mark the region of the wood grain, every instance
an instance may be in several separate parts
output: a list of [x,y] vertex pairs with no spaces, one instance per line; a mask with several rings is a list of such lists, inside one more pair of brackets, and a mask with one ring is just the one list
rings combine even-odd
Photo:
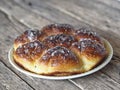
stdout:
[[[31,90],[35,90],[32,88],[23,81],[21,80],[23,79],[21,79],[15,74],[10,70],[9,71],[9,67],[8,69],[0,60],[0,90],[29,90],[27,89]],[[21,83],[18,83],[19,82]]]
[[[113,30],[107,30],[109,29],[104,30],[98,26],[97,28],[95,27],[93,27],[93,29],[104,37],[109,41],[110,41],[110,42],[112,45],[114,49],[114,54],[115,56],[113,57],[119,56],[119,52],[120,50],[118,42],[120,41],[120,39],[118,33],[113,32]],[[110,77],[117,81],[119,84],[120,80],[119,82],[120,79],[118,78],[120,78],[119,73],[120,72],[119,68],[120,64],[118,63],[117,67],[116,66],[115,63],[113,62],[116,62],[116,60],[112,61],[112,62],[115,64],[109,64],[106,68],[105,66],[105,69],[101,70],[104,72],[102,73],[105,73]],[[42,7],[41,5],[38,5],[37,0],[35,4],[35,1],[32,6],[33,7],[35,8],[28,7],[34,10],[33,11],[35,10],[33,9],[37,9],[39,13]],[[46,3],[43,2],[42,5],[44,3],[44,5],[45,5],[49,8],[50,8],[55,5],[51,4],[51,6],[49,6],[50,4],[48,6],[48,0],[46,5]],[[50,17],[53,12],[49,12],[46,14],[48,14],[48,18],[51,19],[53,18],[51,17]],[[83,22],[76,20],[76,22],[78,25],[77,26],[81,25],[81,22],[82,23],[84,23]],[[61,11],[58,11],[56,12],[54,11],[57,15],[59,15],[59,18],[60,16],[62,20],[63,16],[60,15],[57,13]],[[119,57],[118,59],[117,57],[117,63],[118,62],[120,61]],[[26,7],[28,2],[27,1],[25,6],[24,4],[24,7]],[[46,9],[45,7],[44,12],[48,12],[46,10],[47,8]],[[111,74],[111,71],[115,73]],[[70,22],[72,21],[69,21],[69,18],[67,21]],[[104,25],[104,23],[102,24],[101,22],[100,24]],[[113,68],[110,68],[111,66],[112,65]],[[108,72],[106,72],[106,70],[107,68]],[[56,17],[56,21],[57,23],[57,19]],[[86,24],[82,24],[83,26],[84,25]],[[119,32],[119,30],[116,31]],[[41,15],[40,12],[39,14]],[[117,68],[117,70],[115,69],[116,68]],[[19,3],[21,3],[20,1]],[[36,4],[37,2],[37,6]],[[60,6],[59,4],[58,6]],[[98,29],[99,28],[101,29]],[[111,36],[113,37],[110,37]]]
[[[69,4],[67,1],[63,0],[62,1],[58,3],[58,0],[50,0],[53,2],[46,2],[47,4],[52,6],[69,15],[80,20],[81,21],[85,22],[93,26],[97,26],[99,29],[99,27],[104,30],[115,30],[112,32],[117,32],[118,29],[120,29],[119,25],[120,23],[120,18],[119,20],[120,14],[120,9],[111,6],[103,3],[101,2],[103,1],[95,0],[90,1],[86,0],[69,0]],[[114,1],[113,4],[115,3]]]
[[[2,61],[3,62],[15,73],[24,81],[32,87],[37,90],[48,90],[53,89],[51,90],[56,90],[57,87],[58,89],[59,90],[61,89],[64,90],[68,89],[71,90],[75,89],[78,90],[80,89],[68,81],[67,80],[59,81],[54,81],[39,79],[28,76],[26,76],[23,74],[14,69],[9,63],[7,57],[7,53],[12,45],[13,44],[13,40],[17,37],[16,36],[20,34],[21,31],[22,33],[24,30],[22,28],[25,28],[23,27],[22,26],[20,32],[19,30],[19,28],[12,23],[11,20],[9,20],[1,11],[0,13],[1,19],[5,22],[1,23],[3,22],[0,23],[1,28],[0,33],[2,37],[1,38],[1,47],[0,47],[2,51],[1,50],[1,55],[0,57]],[[14,21],[16,24],[18,23]],[[6,33],[5,31],[6,29]]]
[[[1,28],[0,34],[8,37],[1,37],[2,41],[1,39],[0,45],[2,42],[2,47],[0,47],[0,49],[2,49],[1,55],[2,61],[3,62],[11,69],[17,74],[25,81],[29,84],[36,89],[47,90],[49,86],[49,88],[55,90],[55,88],[59,87],[58,90],[65,89],[73,90],[74,89],[79,89],[74,86],[74,85],[78,86],[80,88],[79,86],[81,86],[86,90],[119,90],[120,88],[120,48],[119,44],[120,40],[120,36],[119,32],[120,26],[120,9],[119,2],[111,0],[102,1],[100,0],[86,1],[88,0],[71,0],[67,1],[61,0],[59,3],[58,0],[47,0],[43,1],[33,0],[35,1],[29,0],[17,0],[13,1],[9,0],[1,0],[0,3],[0,10],[7,15],[8,15],[8,20],[4,18],[4,22],[0,24],[2,29]],[[45,25],[51,23],[68,23],[73,25],[77,27],[84,26],[90,27],[97,32],[111,43],[114,49],[114,55],[112,61],[104,68],[100,71],[94,74],[82,78],[74,79],[71,84],[69,81],[53,81],[38,79],[26,76],[20,73],[12,67],[11,66],[7,61],[6,54],[8,50],[12,44],[12,40],[17,36],[9,36],[9,35],[14,33],[16,35],[24,31],[27,27],[38,28],[38,29]],[[3,31],[5,30],[9,31],[6,33]],[[5,23],[7,26],[4,26]],[[19,11],[19,13],[17,12],[15,11]]]

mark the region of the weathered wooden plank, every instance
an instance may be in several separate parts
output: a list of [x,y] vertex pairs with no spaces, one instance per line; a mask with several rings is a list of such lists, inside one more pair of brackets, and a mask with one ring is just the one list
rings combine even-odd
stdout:
[[[115,60],[114,61],[112,61],[112,63],[110,64],[107,67],[105,67],[105,69],[102,70],[102,72],[106,73],[108,75],[112,78],[118,82],[120,82],[120,75],[119,74],[120,73],[120,70],[119,67],[120,67],[120,64],[119,63],[115,63]],[[111,23],[110,24],[112,24],[112,25],[110,25],[111,26],[111,28],[109,27],[109,28],[103,28],[104,27],[104,23],[102,23],[100,21],[93,18],[88,17],[88,16],[84,19],[84,18],[81,19],[86,20],[88,21],[87,18],[89,19],[90,18],[91,20],[94,20],[98,22],[98,24],[101,24],[98,26],[99,27],[100,26],[101,28],[100,29],[105,29],[108,30],[108,29],[112,31],[112,29],[117,30],[115,31],[117,34],[119,31],[117,27],[119,27],[119,23],[112,22],[114,21],[114,18],[115,16],[113,15],[111,16],[113,18],[111,19]],[[63,2],[58,3],[57,2],[53,4],[52,2],[51,6],[57,5],[55,6],[55,8],[58,6],[58,7],[62,7],[63,8],[64,7],[64,9],[66,9],[66,10],[68,9],[71,10],[69,6],[72,6],[73,4],[72,2],[71,5],[70,5],[70,3],[67,4],[67,2],[66,3],[63,1]],[[76,4],[74,5],[75,7],[73,7],[74,9],[76,9],[76,12],[78,12],[79,11],[79,9],[77,9],[76,4],[78,3],[76,2]],[[84,5],[85,3],[84,2],[86,1],[83,1],[84,4],[83,5],[84,7],[82,9],[83,10],[81,13],[83,13],[84,10],[86,10],[85,5]],[[104,20],[107,20],[106,17],[102,17],[102,15],[101,16],[102,18],[103,18],[103,22]],[[109,12],[105,12],[104,15],[106,15],[105,13],[111,13],[110,15],[114,12],[111,12],[109,11]],[[113,23],[115,23],[116,26],[114,26],[115,28],[113,28],[113,26],[112,27]],[[103,35],[105,35],[105,37],[109,39],[108,37],[110,36],[106,36],[105,34],[102,33]],[[94,9],[95,11],[99,11],[100,12],[100,10],[98,10],[96,8]],[[96,4],[94,2],[91,2],[90,0],[91,4]],[[116,13],[114,11],[115,15],[118,14],[119,12]],[[120,60],[120,59],[118,59],[116,60],[117,62],[120,62],[118,60]],[[85,17],[86,15],[84,14],[82,16]],[[119,45],[118,42],[115,45]],[[80,5],[82,5],[82,3],[80,2]],[[86,7],[88,6],[90,6],[90,5],[86,5]],[[75,10],[73,10],[71,12],[74,12]],[[93,24],[96,25],[94,24],[94,21],[92,22]],[[100,16],[96,16],[99,19],[98,17]],[[116,18],[118,18],[119,15]],[[102,27],[100,25],[103,25]],[[116,49],[119,49],[116,47]],[[118,50],[115,50],[115,51],[118,51]],[[111,65],[112,65],[112,68],[111,68]],[[111,8],[108,9],[110,10]],[[107,33],[108,31],[105,32]],[[106,7],[107,9],[108,7]],[[87,11],[89,13],[89,11]],[[109,18],[108,20],[110,20]],[[68,8],[67,5],[68,5]],[[104,8],[105,8],[105,5]],[[89,15],[89,14],[86,14]],[[120,36],[120,35],[117,35]],[[110,37],[113,38],[113,37]],[[119,55],[119,54],[116,54]],[[107,69],[107,72],[106,72]],[[88,8],[88,9],[90,9]],[[81,16],[79,15],[81,17]],[[101,20],[101,18],[100,19]],[[55,1],[54,1],[55,2]],[[88,2],[89,3],[89,2]],[[97,3],[98,4],[98,3]],[[92,5],[91,5],[92,6]],[[97,5],[96,6],[97,6]],[[72,8],[72,7],[71,7]],[[84,8],[85,8],[85,9]],[[99,9],[99,8],[98,9]],[[63,10],[63,9],[62,9]],[[106,10],[106,9],[105,9]],[[113,9],[114,10],[114,9]],[[91,10],[90,10],[91,11]],[[103,10],[104,11],[104,10]],[[94,16],[94,15],[93,15]],[[119,21],[119,20],[118,20]],[[112,34],[112,33],[111,33]],[[116,37],[117,38],[117,37]],[[111,39],[110,39],[111,40]],[[114,40],[114,39],[113,39]]]
[[[31,12],[32,11],[45,18],[49,20],[49,22],[50,20],[52,24],[53,22],[57,23],[66,23],[71,24],[72,21],[72,24],[76,26],[77,24],[78,26],[78,21],[77,23],[78,20],[67,15],[58,11],[58,10],[52,7],[49,7],[49,5],[47,5],[43,2],[45,1],[39,1],[41,2],[37,1],[36,3],[36,0],[35,1],[23,0],[25,1],[19,0],[15,0],[15,1],[18,5],[20,4],[20,5],[21,7],[25,7],[26,9],[30,10],[30,8],[32,8]],[[79,21],[79,25],[86,25],[86,24]],[[32,3],[30,6],[29,3]],[[19,3],[21,3],[24,3],[22,4]],[[57,18],[57,22],[56,21]]]
[[95,26],[100,27],[100,28],[105,30],[107,29],[114,30],[114,32],[118,32],[115,30],[118,30],[120,27],[119,28],[120,21],[119,16],[120,18],[120,9],[116,8],[111,7],[113,6],[107,5],[96,0],[89,1],[87,0],[70,0],[69,3],[67,1],[63,0],[62,1],[58,3],[58,0],[52,0],[52,4],[50,0],[49,4],[47,1],[46,3],[48,3],[48,5],[52,5],[51,6],[56,8],[65,13],[72,16],[73,17],[85,22],[93,26]]
[[120,9],[120,8],[119,4],[120,6],[120,1],[118,0],[96,0],[96,2],[101,3],[107,6],[109,6],[113,8]]
[[120,58],[116,58],[114,55],[113,58],[111,62],[104,68],[101,70],[103,73],[107,75],[112,79],[119,83],[120,83],[120,61],[119,63]]
[[[120,36],[118,33],[113,33],[113,30],[109,30],[109,31],[107,29],[105,30],[102,29],[98,26],[100,29],[97,28],[92,28],[95,29],[95,31],[102,35],[101,35],[110,41],[111,44],[113,45],[113,47],[116,47],[116,48],[114,48],[115,50],[114,52],[115,52],[115,55],[117,53],[119,57],[119,51],[120,51],[120,49],[118,47],[119,47],[119,44],[118,44],[119,38],[116,38]],[[38,6],[38,3],[37,2],[39,1],[35,0],[34,3],[32,4],[32,7],[34,7],[34,8],[31,8],[34,11],[34,8],[40,12],[40,10],[41,8],[44,8],[40,5]],[[44,12],[47,12],[48,16],[47,16],[49,19],[52,19],[53,17],[51,16],[51,13],[53,13],[53,12],[48,12],[48,11],[46,11],[47,8],[45,8]],[[77,26],[80,26],[82,22],[83,23],[84,22],[78,21],[76,20]],[[27,3],[30,3],[30,0],[27,0],[25,3],[26,3],[26,5],[24,5],[24,3],[22,5],[24,5],[25,8],[27,6]],[[57,14],[57,16],[60,16],[62,20],[62,18],[65,18],[61,16],[57,12],[60,12],[60,11],[57,11],[56,14]],[[58,21],[57,18],[54,17],[54,18],[56,22]],[[46,4],[46,3],[42,2],[42,4],[44,3],[44,5],[46,5],[47,6],[48,4]],[[69,21],[69,18],[68,19],[66,19],[66,21]],[[52,8],[50,6],[48,8]],[[43,15],[39,13],[40,15]],[[119,32],[119,30],[116,31]],[[112,36],[112,37],[109,37],[109,36]],[[116,42],[115,39],[117,39]],[[53,6],[52,4],[51,6]],[[37,8],[35,8],[37,6]],[[74,25],[74,23],[72,23]],[[35,2],[36,1],[36,3]],[[37,5],[36,4],[37,3]],[[19,2],[20,3],[20,2]],[[32,2],[31,2],[32,3]],[[40,3],[39,3],[40,4]],[[59,5],[60,6],[60,5]],[[39,8],[38,7],[39,7]],[[54,11],[55,12],[55,11]],[[62,13],[62,12],[61,12]],[[94,19],[93,19],[94,20]],[[80,23],[79,22],[80,22]],[[83,25],[83,24],[82,25]],[[101,30],[100,30],[101,29]],[[107,33],[107,34],[106,34]],[[117,49],[117,50],[116,50]]]
[[[104,31],[103,33],[102,30],[98,31],[99,32],[103,35],[105,35],[104,37],[106,37],[107,39],[111,40],[111,43],[114,45],[114,47],[116,47],[116,50],[114,50],[118,52],[119,50],[117,50],[119,46],[118,45],[116,45],[119,40],[119,37],[117,41],[114,41],[114,39],[117,39],[117,35],[116,34],[114,34],[115,36],[112,37],[110,38],[109,36],[113,34],[112,30],[111,32]],[[101,82],[99,82],[100,84],[99,85],[97,84],[95,85],[96,88],[97,88],[96,85],[98,85],[98,87],[100,87],[100,85],[103,85],[104,87],[106,87],[106,88],[110,88],[109,86],[111,86],[111,84],[108,85],[106,86],[102,84],[101,84]],[[75,20],[77,25],[78,24],[78,25],[80,24],[79,21]],[[71,22],[69,21],[69,18],[64,20],[66,20],[66,22]],[[57,18],[53,20],[56,22],[58,21]],[[88,78],[88,79],[85,80],[83,79],[83,81],[86,81],[90,79],[87,77],[86,78]],[[60,15],[60,17],[59,18],[61,18],[62,20],[63,16]],[[96,80],[95,77],[90,80],[91,81],[93,79],[94,80],[95,79],[96,82]],[[46,12],[46,9],[44,8],[44,12]],[[47,17],[48,19],[51,19],[51,18],[48,18],[46,15],[45,17]],[[103,34],[107,32],[108,35],[105,34]],[[79,84],[78,82],[82,81],[82,80],[76,82]],[[92,86],[91,83],[89,87],[91,87]],[[52,11],[51,13],[49,12],[48,14],[50,13],[50,14],[53,13]],[[83,86],[86,85],[84,82]],[[115,73],[118,75],[118,72]],[[98,74],[94,74],[99,76]],[[59,12],[59,11],[56,11],[56,12]],[[117,83],[113,81],[114,83]],[[93,89],[94,85],[93,86],[92,89]],[[112,86],[112,88],[115,88]],[[117,90],[119,87],[117,87]],[[39,7],[38,9],[40,9]],[[117,55],[119,55],[119,53]],[[109,78],[110,80],[112,80]],[[59,15],[59,14],[56,14]],[[117,69],[117,70],[119,70]],[[49,8],[49,7],[48,7]],[[44,16],[44,15],[43,15]],[[64,21],[63,22],[64,22]],[[99,30],[99,29],[98,30]],[[106,76],[106,75],[105,75]],[[108,78],[108,77],[107,77]],[[119,78],[119,77],[118,77]],[[103,79],[102,79],[103,80]],[[94,84],[94,83],[93,83]]]
[[23,81],[21,80],[23,79],[21,79],[14,73],[5,66],[1,61],[0,59],[0,90],[35,90],[29,86]]
[[[59,90],[65,90],[67,89],[72,90],[74,89],[79,90],[79,88],[78,88],[71,83],[66,80],[60,81],[54,81],[39,79],[24,75],[13,68],[9,63],[7,57],[7,53],[10,48],[12,45],[13,44],[12,41],[16,36],[14,36],[20,34],[19,32],[14,29],[17,28],[18,30],[17,26],[13,26],[11,22],[7,20],[7,17],[3,17],[5,16],[1,14],[3,14],[1,11],[0,15],[3,22],[4,20],[4,23],[1,22],[0,25],[1,28],[0,33],[1,39],[1,43],[2,55],[1,53],[0,58],[2,58],[2,62],[3,62],[12,70],[20,77],[25,81],[31,85],[31,86],[37,90],[48,90],[53,89],[51,90],[56,90],[56,88]],[[40,23],[43,24],[43,23],[44,22]],[[14,27],[16,28],[12,28]],[[5,31],[6,29],[6,33]]]
[[[117,52],[115,54],[117,53],[117,55],[119,55],[118,51],[119,51],[119,48],[118,48],[119,47],[117,42],[120,40],[117,38],[119,36],[116,34],[112,37],[111,38],[109,36],[113,34],[113,32],[111,31],[108,32],[108,31],[105,31],[103,32],[103,30],[97,31],[100,32],[101,34],[105,35],[104,37],[106,37],[108,40],[111,40],[111,41],[114,47],[116,47],[115,49],[116,49],[115,51]],[[114,79],[118,82],[119,82],[119,72],[118,72],[119,70],[117,66],[117,72],[114,69],[112,69],[112,72],[116,73],[117,76],[117,78],[116,77]],[[39,6],[39,9],[37,5],[37,8],[39,12],[41,6]],[[112,78],[112,75],[110,73],[107,74],[110,75],[111,78]],[[117,39],[117,41],[114,41],[114,39]],[[116,65],[113,65],[113,67],[116,67]],[[48,16],[49,19],[51,19],[51,18],[49,18],[50,16]],[[105,71],[106,72],[106,70],[103,70],[103,72]],[[44,11],[46,11],[46,7]],[[56,18],[56,22],[57,22],[57,18]],[[106,69],[110,71],[110,69]],[[36,3],[34,3],[32,6]],[[56,13],[57,15],[60,15]],[[51,12],[52,14],[53,12]],[[107,35],[105,33],[107,33]],[[117,60],[119,60],[118,58]],[[116,83],[115,81],[114,83]],[[35,7],[34,8],[36,9]],[[51,8],[51,7],[48,7]],[[50,12],[48,13],[49,14]],[[116,42],[114,43],[114,42]],[[45,4],[44,5],[45,5]],[[55,18],[54,19],[55,19]],[[77,22],[77,21],[76,22]],[[99,30],[99,29],[98,29]],[[112,39],[112,40],[111,39]],[[116,44],[115,43],[116,43]],[[116,46],[117,46],[117,47]],[[109,65],[110,66],[110,65]]]
[[[56,4],[54,3],[50,3],[50,1],[45,1],[47,2],[40,1],[40,4],[38,0],[34,0],[34,2],[30,0],[23,1],[21,0],[16,0],[17,3],[22,4],[20,5],[26,8],[30,8],[30,10],[35,11],[36,11],[36,13],[40,15],[50,19],[51,20],[53,20],[58,23],[58,22],[63,23],[65,22],[66,24],[66,22],[71,24],[72,21],[72,25],[77,26],[82,26],[80,25],[85,26],[83,25],[87,26],[86,25],[84,22],[88,20],[83,20],[85,19],[81,18],[82,19],[81,21],[76,19],[77,18],[73,18],[68,15],[66,16],[67,15],[62,12],[58,10],[56,10],[57,7],[52,7]],[[98,21],[96,21],[100,24],[98,25],[94,26],[98,28],[95,28],[95,31],[99,33],[104,37],[109,40],[110,40],[110,43],[115,47],[119,47],[117,43],[118,41],[113,40],[115,39],[120,40],[116,38],[120,36],[119,33],[118,35],[119,29],[109,30],[112,28],[106,29],[102,29],[102,26],[99,25],[103,25],[104,27],[104,23],[102,23]],[[115,53],[119,53],[120,49],[120,48],[115,48]],[[59,4],[66,1],[62,1],[62,2],[57,3],[57,6],[61,7],[62,8],[61,6],[63,5]],[[27,5],[30,3],[32,3],[32,6]],[[90,23],[89,24],[95,24],[92,22]],[[55,16],[52,16],[53,12]],[[83,16],[81,17],[87,16],[83,14]],[[93,19],[91,20],[95,21],[97,20]],[[68,6],[66,5],[62,4],[64,5],[62,6]],[[60,14],[58,13],[62,13],[62,15]],[[50,9],[53,11],[48,10]],[[115,31],[118,33],[113,32]],[[88,25],[87,23],[88,27],[90,25]],[[46,13],[45,15],[43,14]],[[99,28],[101,29],[96,29]],[[111,36],[113,37],[108,37]],[[56,2],[55,0],[54,2]],[[113,43],[115,44],[112,44]]]
[[[33,0],[35,1],[29,0],[25,0],[24,3],[26,3],[28,6],[30,2],[31,4],[32,2],[31,7],[37,10],[38,8],[41,13],[42,11],[41,15],[45,16],[47,15],[48,18],[48,16],[51,17],[52,15],[52,13],[49,15],[50,14],[46,14],[44,15],[45,12],[43,9],[39,9],[40,6],[40,8],[47,8],[49,7],[50,11],[55,13],[55,17],[56,19],[56,14],[55,12],[58,11],[55,9],[61,10],[59,11],[63,12],[63,17],[65,17],[64,13],[65,13],[75,18],[75,19],[79,19],[79,20],[87,23],[91,25],[96,27],[96,26],[101,28],[102,29],[107,30],[105,29],[109,29],[113,30],[113,28],[115,33],[119,28],[119,17],[120,15],[119,10],[120,9],[116,8],[111,7],[113,6],[107,5],[96,0],[89,1],[85,0],[69,0],[69,2],[67,1],[62,0],[60,3],[58,0],[51,0],[47,1],[47,0],[43,2],[41,1],[39,4],[39,0]],[[46,5],[42,4],[40,3],[46,3]],[[21,0],[15,0],[19,2]],[[51,12],[49,11],[46,11],[47,12]],[[118,5],[119,4],[115,5],[118,6]],[[51,6],[51,9],[50,7],[48,6]],[[54,7],[54,11],[53,9]],[[62,16],[61,14],[60,16]]]
[[[20,77],[25,81],[31,85],[31,86],[37,90],[39,89],[42,90],[47,90],[51,89],[56,90],[57,87],[58,89],[59,90],[64,89],[62,90],[66,89],[73,90],[74,89],[79,90],[79,89],[70,83],[66,80],[60,81],[54,81],[46,80],[35,78],[28,76],[24,75],[24,74],[19,72],[12,67],[9,63],[7,57],[7,53],[10,48],[11,45],[12,47],[12,42],[10,41],[14,39],[10,37],[7,37],[5,38],[4,39],[8,41],[4,41],[4,42],[3,44],[3,40],[2,38],[2,44],[1,44],[3,52],[2,50],[2,59],[1,57],[2,61],[2,62],[6,63],[8,67],[15,71],[16,74],[20,76],[18,77]],[[7,34],[2,33],[5,37],[6,35]],[[7,42],[8,44],[5,43]],[[9,48],[8,46],[9,44]]]
[[82,85],[85,90],[119,90],[120,89],[120,85],[110,78],[109,79],[106,75],[99,72],[96,73],[88,76],[87,75],[87,79],[86,77],[75,79],[74,80],[79,86],[79,84]]
[[[33,13],[30,13],[28,10],[20,9],[20,7],[17,7],[19,6],[15,3],[11,3],[10,1],[5,1],[7,0],[3,1],[5,0],[1,1],[0,6],[1,8],[0,9],[5,12],[8,13],[12,18],[12,14],[14,14],[14,17],[18,19],[19,19],[19,21],[29,27],[34,28],[40,28],[45,25],[50,23],[50,22],[44,19],[38,15]],[[17,12],[18,10],[19,12],[20,13]],[[36,22],[36,24],[33,23]],[[13,7],[14,5],[14,9]]]
[[[53,0],[52,4],[50,1],[49,3],[47,2],[48,5],[55,6],[55,8],[59,7],[61,8],[60,11],[65,9],[70,12],[70,11],[72,12],[76,11],[77,14],[77,11],[79,15],[79,9],[80,8],[80,12],[84,14],[78,16],[81,17],[81,16],[85,18],[82,18],[82,21],[86,21],[84,20],[88,21],[88,19],[91,19],[93,21],[92,23],[95,25],[97,24],[95,23],[94,22],[95,21],[96,23],[96,20],[99,25],[97,25],[98,27],[99,28],[105,30],[104,32],[100,31],[101,35],[105,35],[103,36],[108,39],[110,42],[111,40],[112,45],[115,50],[114,52],[116,53],[114,54],[120,56],[119,51],[120,50],[119,47],[118,38],[120,35],[118,33],[119,33],[119,28],[118,28],[120,25],[119,20],[118,18],[120,17],[119,13],[120,14],[118,9],[115,9],[115,6],[114,8],[106,5],[106,7],[103,3],[103,6],[100,2],[100,5],[99,4],[99,2],[98,2],[94,0],[92,1],[93,2],[89,1],[82,0],[78,2],[77,1],[76,2],[74,1],[71,3],[65,2],[67,1],[61,1],[60,3],[56,3],[58,2]],[[115,60],[113,62],[106,67],[101,71],[105,73],[118,82],[120,82],[120,77],[119,72],[120,74],[120,68],[119,70],[120,64],[118,63],[116,63],[116,61],[119,62],[118,60],[120,60],[120,58],[119,58]],[[99,16],[96,16],[97,19],[95,19],[93,18],[94,16],[93,14],[92,18],[91,17],[88,16],[90,11],[91,11],[92,8],[92,11],[97,13],[101,15]],[[109,28],[104,28],[104,26],[106,24],[100,22],[99,19],[103,21],[106,20],[111,20],[109,24],[108,25],[109,25],[112,27],[109,27],[106,25],[105,27],[107,27]],[[85,15],[84,12],[84,10],[88,9],[86,10],[89,10],[85,12],[89,13]],[[112,33],[113,29],[114,29],[115,34]],[[116,44],[112,42],[115,40],[116,40]],[[118,20],[118,23],[116,23],[115,19]],[[116,35],[118,36],[114,38],[114,37],[117,33],[118,35]],[[102,14],[103,14],[106,17],[102,17]],[[78,3],[80,4],[78,4],[79,6],[77,6],[77,2]],[[115,24],[115,26],[113,26],[111,25]],[[110,35],[108,35],[104,34],[106,33]],[[74,2],[75,4],[75,5],[73,4]],[[100,7],[96,7],[99,6],[101,6]],[[101,11],[103,13],[101,14]],[[100,18],[101,16],[102,18],[102,19]],[[102,7],[103,8],[99,8],[101,7]],[[111,36],[113,37],[108,37]],[[73,9],[72,7],[73,5]],[[94,5],[94,9],[93,7]],[[78,7],[79,7],[78,9],[77,7]],[[111,10],[112,8],[112,12]],[[107,12],[107,16],[106,14]],[[107,69],[107,73],[106,71]],[[104,9],[106,10],[103,10]],[[109,11],[106,11],[107,10]],[[116,15],[118,16],[115,16]],[[109,18],[110,17],[112,18]],[[103,26],[100,26],[101,25]]]

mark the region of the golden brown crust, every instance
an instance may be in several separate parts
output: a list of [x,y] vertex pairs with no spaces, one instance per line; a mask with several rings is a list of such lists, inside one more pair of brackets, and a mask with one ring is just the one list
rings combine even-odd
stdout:
[[35,58],[39,58],[45,49],[47,48],[42,42],[38,41],[32,41],[34,42],[27,43],[17,48],[15,52],[17,56],[22,57],[20,58],[25,58],[27,60],[34,60]]
[[41,58],[40,61],[40,63],[46,63],[46,61],[48,65],[48,61],[52,63],[49,65],[53,66],[56,66],[64,64],[62,63],[67,64],[71,64],[69,63],[73,64],[77,64],[79,61],[77,58],[71,51],[64,47],[56,46],[56,47],[49,49],[48,50]]
[[45,38],[43,42],[47,45],[48,45],[48,47],[62,46],[67,47],[67,48],[71,46],[72,43],[77,41],[73,36],[64,34],[59,34],[57,35],[53,35],[49,36],[46,38]]
[[73,26],[72,26],[68,24],[51,24],[49,25],[48,25],[44,27],[43,27],[41,31],[47,34],[47,36],[55,35],[60,34],[64,34],[62,33],[67,34],[73,34],[74,30]]
[[85,28],[81,28],[77,30],[74,29],[73,26],[66,24],[53,24],[43,27],[41,31],[37,30],[33,31],[34,30],[28,30],[26,31],[21,35],[16,38],[14,44],[14,51],[13,55],[15,62],[21,66],[25,69],[32,72],[43,75],[63,76],[68,75],[80,73],[82,73],[90,70],[101,62],[107,54],[107,52],[103,42],[99,35],[98,35],[94,32]]
[[32,30],[27,30],[21,35],[16,38],[14,42],[14,48],[15,50],[20,46],[23,44],[24,44],[35,41],[36,40],[42,41],[43,38],[44,40],[45,35],[46,34],[38,30],[34,30],[30,29]]
[[96,56],[94,57],[99,56],[101,56],[106,54],[106,52],[104,46],[98,42],[89,38],[90,39],[87,38],[83,38],[85,39],[80,39],[80,41],[73,43],[72,46],[73,47],[77,48],[81,54],[82,54],[86,53],[84,54],[89,57],[90,56],[94,56],[92,57]]
[[81,39],[89,39],[94,40],[102,44],[103,44],[100,37],[97,33],[93,31],[88,28],[82,27],[82,28],[75,30],[74,34],[75,38],[77,38],[79,42]]

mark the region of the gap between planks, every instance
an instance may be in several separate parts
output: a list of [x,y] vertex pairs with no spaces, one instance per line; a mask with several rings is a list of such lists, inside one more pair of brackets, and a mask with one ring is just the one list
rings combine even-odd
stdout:
[[37,11],[37,10],[36,9],[36,11]]
[[[76,17],[76,15],[73,14],[70,12],[63,9],[62,8],[57,8],[59,10],[62,12],[72,17],[77,19],[77,20],[81,21],[80,17],[78,16]],[[40,15],[38,11],[34,9],[33,11],[34,11],[34,13],[39,14]],[[106,75],[109,77],[109,75],[106,74],[106,73],[100,72]],[[114,79],[112,79],[114,82],[117,82]],[[78,87],[80,87],[78,84],[75,83]],[[75,82],[72,80],[72,81],[71,80],[68,80],[71,81],[73,83]],[[55,6],[54,8],[56,8]],[[21,7],[24,8],[24,7]],[[93,26],[93,27],[95,27]],[[29,9],[28,9],[29,10]],[[87,23],[86,23],[87,24]],[[73,81],[73,82],[72,81]]]
[[11,69],[3,62],[2,62],[1,58],[2,59],[0,56],[0,62],[5,65],[5,67],[9,69],[11,71],[16,75],[29,86],[31,86],[29,87],[33,89],[34,90],[36,89],[34,88],[28,83],[24,80],[16,73]]
[[37,10],[36,9],[36,11],[37,11]]
[[[16,25],[15,22],[17,22],[27,28],[31,28],[29,25],[20,21],[16,18],[8,13],[5,9],[1,8],[0,7],[0,11],[5,14],[9,21],[15,25]],[[13,72],[15,71],[11,69],[3,62],[2,61],[2,60],[0,60],[5,66],[15,74],[21,79],[27,84],[34,90],[36,89],[33,87],[27,82],[23,79],[21,78],[23,77],[20,77],[17,73]],[[69,82],[73,84],[81,90],[84,90],[82,86],[77,84],[76,82],[70,79],[68,79]],[[17,29],[18,28],[13,27],[18,31],[19,32]],[[2,57],[0,57],[0,59],[2,59]],[[50,20],[49,19],[49,21],[50,21]],[[53,21],[52,20],[52,22],[53,22]]]

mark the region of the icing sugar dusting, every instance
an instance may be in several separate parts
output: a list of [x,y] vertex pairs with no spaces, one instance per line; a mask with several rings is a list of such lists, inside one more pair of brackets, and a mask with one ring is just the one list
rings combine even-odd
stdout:
[[70,46],[72,42],[76,41],[75,40],[73,36],[62,34],[56,34],[58,35],[53,35],[46,38],[45,41],[47,44],[51,43],[55,45],[63,45],[63,44],[67,46]]
[[41,52],[45,49],[45,47],[43,43],[39,41],[36,41],[32,42],[25,44],[18,48],[17,47],[16,53],[22,56],[26,56],[31,57],[31,55],[35,55]]
[[43,60],[47,60],[52,57],[57,56],[62,56],[64,58],[62,59],[67,59],[67,58],[71,59],[76,60],[76,59],[75,55],[66,48],[64,47],[56,46],[56,47],[49,49],[48,50],[44,56],[42,58]]
[[54,56],[58,54],[65,54],[66,50],[68,53],[68,50],[66,48],[58,46],[57,46],[53,48],[48,50],[48,53],[52,56]]
[[41,34],[42,33],[38,30],[34,30],[30,29],[32,30],[27,30],[25,33],[30,41],[36,40]]
[[78,48],[81,52],[85,50],[86,50],[87,47],[90,47],[94,49],[94,52],[103,53],[105,52],[105,49],[103,45],[99,43],[94,40],[92,40],[89,38],[86,38],[82,39],[78,42],[73,43],[72,46],[74,46]]
[[93,31],[87,28],[81,28],[75,31],[77,32],[75,32],[77,35],[82,34],[84,34],[96,36],[97,35],[96,32]]

